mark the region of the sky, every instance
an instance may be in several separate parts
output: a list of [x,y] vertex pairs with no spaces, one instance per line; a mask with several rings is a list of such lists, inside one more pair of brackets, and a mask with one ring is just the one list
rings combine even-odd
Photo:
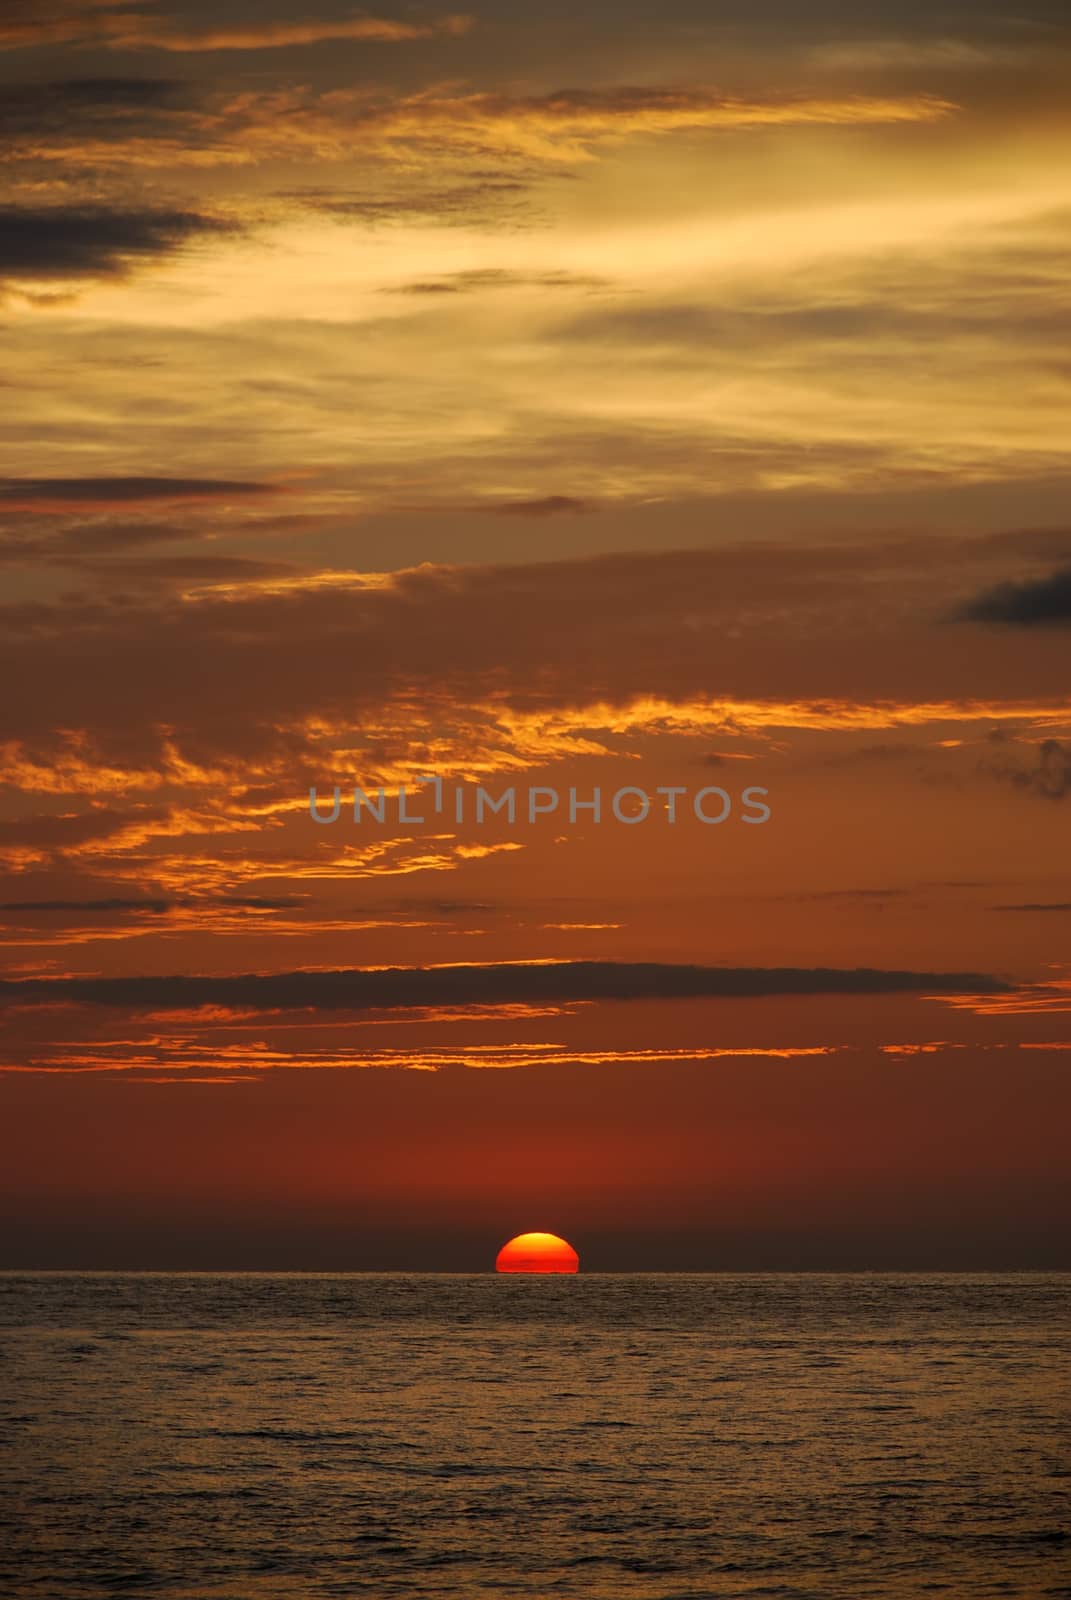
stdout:
[[1061,5],[627,2],[473,6],[9,0],[0,23],[0,611],[0,1267],[486,1270],[514,1232],[560,1232],[590,1270],[1066,1267],[1071,1201],[1064,1135],[1071,1110],[1071,683],[1070,364],[1071,26]]

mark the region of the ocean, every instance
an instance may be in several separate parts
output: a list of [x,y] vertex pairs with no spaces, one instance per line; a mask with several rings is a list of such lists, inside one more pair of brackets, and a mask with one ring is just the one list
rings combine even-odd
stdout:
[[481,1275],[111,1274],[0,1274],[0,1598],[128,1596],[205,1600],[304,1600],[348,1596],[481,1600],[563,1596],[595,1600],[696,1600],[700,1597],[1071,1597],[1071,1275],[582,1275],[566,1278]]

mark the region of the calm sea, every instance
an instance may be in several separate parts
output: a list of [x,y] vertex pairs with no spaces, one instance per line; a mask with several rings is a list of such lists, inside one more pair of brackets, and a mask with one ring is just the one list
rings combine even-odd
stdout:
[[62,1600],[111,1595],[281,1600],[358,1595],[468,1600],[753,1597],[1071,1596],[1071,1276],[584,1276],[562,1279],[419,1275],[15,1275],[0,1276],[0,1422],[3,1438],[0,1597]]

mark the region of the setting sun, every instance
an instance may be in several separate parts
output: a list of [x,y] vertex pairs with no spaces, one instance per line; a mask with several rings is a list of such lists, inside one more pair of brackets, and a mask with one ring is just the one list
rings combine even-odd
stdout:
[[579,1259],[576,1251],[562,1238],[546,1232],[531,1232],[514,1237],[499,1251],[496,1261],[496,1271],[503,1273],[574,1274],[579,1270]]

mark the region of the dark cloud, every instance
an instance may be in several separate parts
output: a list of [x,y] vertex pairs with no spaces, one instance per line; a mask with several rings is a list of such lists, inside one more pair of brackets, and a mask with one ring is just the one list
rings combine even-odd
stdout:
[[100,476],[93,477],[0,478],[0,510],[48,508],[54,506],[67,510],[82,506],[113,506],[158,501],[198,501],[271,494],[279,491],[276,485],[250,480],[145,476]]
[[193,529],[165,523],[149,523],[125,520],[121,521],[108,520],[83,523],[66,529],[56,537],[56,548],[79,553],[100,553],[141,548],[198,536]]
[[1071,624],[1071,566],[1042,578],[1001,584],[978,595],[957,613],[957,620],[995,623],[1022,626],[1066,626]]
[[72,914],[79,917],[118,913],[150,914],[159,915],[175,909],[216,905],[238,909],[277,910],[299,909],[306,902],[295,896],[270,897],[230,895],[156,898],[116,896],[85,900],[63,899],[13,900],[0,903],[0,915]]
[[183,1009],[215,1004],[265,1009],[315,1008],[352,1011],[506,1003],[741,998],[781,995],[972,994],[1008,992],[1010,986],[987,974],[897,971],[868,969],[724,968],[647,963],[577,962],[530,965],[501,965],[287,972],[216,977],[185,976],[0,980],[0,1004],[69,1002],[126,1007]]
[[797,900],[814,901],[856,900],[882,902],[890,899],[903,897],[912,892],[902,887],[877,888],[860,887],[806,892],[790,897]]
[[138,806],[125,811],[103,807],[85,813],[45,814],[0,821],[0,848],[27,848],[40,851],[59,851],[74,850],[91,841],[100,841],[120,835],[131,827],[162,822],[168,814],[166,808],[159,806]]
[[54,279],[116,276],[128,271],[132,266],[171,254],[193,240],[234,231],[234,224],[198,211],[162,208],[125,208],[100,205],[57,205],[35,206],[0,204],[0,275],[13,279],[35,278]]
[[820,764],[825,766],[846,767],[897,762],[918,757],[918,749],[908,744],[890,741],[858,746],[851,750],[831,753],[820,758]]
[[384,292],[418,296],[463,293],[489,289],[530,288],[600,288],[606,285],[606,279],[595,275],[586,275],[560,270],[541,273],[526,273],[503,268],[485,268],[462,271],[436,278],[416,280],[399,285],[389,286]]
[[466,223],[479,216],[521,215],[525,208],[524,200],[530,190],[530,181],[523,176],[476,173],[461,181],[444,184],[427,183],[384,191],[359,193],[309,187],[278,192],[278,199],[299,203],[328,216],[370,224],[417,220],[441,224]]
[[5,0],[3,15],[0,19],[0,46],[10,49],[64,43],[74,39],[88,39],[106,37],[115,24],[115,12],[119,11],[124,0],[117,0],[113,7],[105,7],[100,0]]
[[303,16],[293,20],[259,20],[248,23],[229,21],[207,29],[184,29],[162,19],[158,24],[145,15],[131,14],[128,21],[120,14],[116,21],[114,46],[123,49],[152,48],[181,53],[254,50],[298,47],[339,40],[387,43],[411,42],[441,36],[456,37],[468,32],[472,19],[465,15],[451,14],[425,22],[405,22],[359,13],[353,16],[314,18]]
[[473,509],[483,514],[516,516],[530,518],[542,518],[563,515],[589,514],[599,509],[591,500],[567,495],[551,495],[530,499],[503,500],[476,505]]
[[0,84],[0,133],[7,139],[18,141],[61,131],[71,136],[77,128],[98,137],[112,132],[118,136],[134,127],[140,135],[145,130],[146,118],[173,113],[190,103],[191,85],[174,78],[111,76]]
[[252,580],[292,575],[299,570],[293,563],[233,556],[189,555],[149,559],[104,559],[88,560],[71,558],[69,564],[91,572],[100,580],[116,577],[141,583],[194,581],[217,582],[228,580]]
[[[1052,800],[1061,800],[1071,793],[1071,743],[1065,744],[1054,738],[1043,740],[1036,748],[1036,756],[1033,766],[1024,767],[1014,764],[1014,755],[1000,756],[994,761],[983,763],[982,770],[1019,788]],[[998,729],[997,737],[991,737],[991,743],[999,750],[1006,745],[1015,750],[1017,742],[1000,734]]]
[[427,39],[440,35],[456,37],[467,32],[472,19],[455,13],[421,22],[397,21],[363,13],[340,17],[218,22],[215,27],[184,29],[179,20],[130,8],[130,0],[7,0],[5,14],[0,23],[0,47],[17,48],[78,42],[120,50],[154,49],[182,53],[283,48],[341,40],[394,43]]
[[0,913],[91,913],[127,911],[161,913],[167,911],[174,902],[167,900],[113,897],[101,899],[81,901],[64,899],[42,900],[19,900],[0,902]]
[[1063,799],[1071,790],[1071,744],[1064,744],[1054,739],[1047,739],[1039,745],[1036,767],[1030,771],[1017,776],[1017,781],[1035,792],[1052,799]]
[[[139,767],[162,758],[159,728],[170,727],[183,750],[201,761],[282,751],[280,728],[295,736],[284,749],[295,783],[314,747],[300,732],[312,715],[355,729],[374,723],[379,732],[365,748],[366,776],[402,755],[414,736],[413,693],[473,750],[489,738],[499,750],[512,736],[490,728],[504,706],[523,721],[548,709],[627,704],[639,697],[715,702],[700,731],[712,741],[740,731],[731,702],[768,702],[794,727],[798,702],[814,702],[815,724],[837,729],[860,703],[875,703],[874,729],[892,725],[878,705],[969,701],[972,705],[1053,697],[1051,677],[1011,638],[994,640],[987,652],[965,652],[954,629],[932,628],[924,649],[899,650],[895,630],[904,590],[894,579],[908,557],[899,551],[810,548],[771,544],[605,556],[577,560],[457,567],[422,565],[372,581],[331,572],[272,586],[238,581],[179,606],[144,596],[136,606],[82,594],[58,602],[0,605],[0,678],[20,684],[20,694],[0,699],[0,738],[21,741],[35,759],[53,760],[63,741],[47,730],[80,728],[100,754],[136,755]],[[878,627],[875,574],[888,570],[880,604],[889,606]],[[931,596],[943,574],[928,576]]]
[[597,501],[586,497],[562,494],[552,494],[543,496],[487,499],[464,503],[400,505],[398,511],[422,515],[435,514],[474,515],[495,517],[504,516],[537,519],[591,514],[603,509]]
[[[213,498],[186,497],[198,512],[208,508],[209,515],[182,523],[141,521],[121,515],[124,508],[87,501],[80,507],[47,498],[42,502],[20,502],[12,520],[19,531],[9,533],[0,529],[0,565],[72,569],[101,578],[116,576],[145,581],[181,581],[185,579],[245,579],[286,575],[299,569],[288,563],[214,554],[193,554],[153,559],[147,552],[156,546],[174,542],[201,543],[212,539],[216,532],[210,513]],[[63,512],[71,512],[80,519],[63,526]],[[4,503],[0,488],[0,511],[12,509]],[[32,514],[43,511],[53,513],[47,518]]]
[[445,916],[496,913],[506,911],[506,906],[482,900],[474,900],[428,896],[403,896],[387,902],[377,901],[376,906],[377,911],[388,911],[411,915],[417,913]]
[[1020,913],[1062,913],[1071,912],[1071,901],[1063,902],[1029,902],[1005,904],[1001,904],[990,907],[993,911]]

